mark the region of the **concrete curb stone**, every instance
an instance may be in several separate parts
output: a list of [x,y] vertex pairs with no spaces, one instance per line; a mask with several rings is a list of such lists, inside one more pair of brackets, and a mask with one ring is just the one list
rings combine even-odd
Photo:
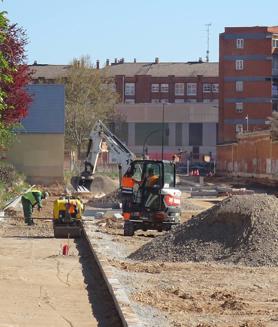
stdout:
[[92,234],[90,232],[90,225],[93,223],[89,217],[88,218],[84,217],[83,224],[84,230],[84,234],[88,242],[100,269],[104,279],[106,282],[110,293],[114,301],[116,308],[124,326],[127,327],[142,327],[146,326],[139,320],[139,318],[132,308],[131,303],[123,287],[120,283],[118,279],[113,276],[113,272],[110,266],[105,261],[101,259],[101,250],[96,241],[92,238]]

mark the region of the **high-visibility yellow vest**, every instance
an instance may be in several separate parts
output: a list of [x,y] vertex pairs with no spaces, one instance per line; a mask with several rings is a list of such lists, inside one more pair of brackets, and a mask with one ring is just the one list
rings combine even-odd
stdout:
[[41,193],[41,191],[33,189],[32,191],[25,193],[22,197],[30,201],[33,207],[36,203],[37,203],[37,201],[34,196],[33,193],[33,192],[36,193]]

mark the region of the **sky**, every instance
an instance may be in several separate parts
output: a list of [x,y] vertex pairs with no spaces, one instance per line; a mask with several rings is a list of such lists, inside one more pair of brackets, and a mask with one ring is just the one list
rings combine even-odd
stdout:
[[124,58],[126,62],[131,62],[135,57],[140,62],[152,62],[157,56],[161,62],[182,62],[198,60],[201,56],[205,61],[207,46],[207,24],[212,24],[209,28],[209,58],[211,62],[218,61],[218,44],[219,34],[224,31],[225,26],[269,26],[278,25],[278,0],[234,0],[230,1],[212,0],[202,0],[196,1],[180,0],[80,0],[3,0],[0,4],[1,11],[7,11],[7,16],[11,23],[16,23],[26,31],[29,43],[26,47],[27,63],[32,64],[35,60],[41,64],[68,64],[74,59],[88,54],[94,64],[99,59],[102,67],[107,59]]

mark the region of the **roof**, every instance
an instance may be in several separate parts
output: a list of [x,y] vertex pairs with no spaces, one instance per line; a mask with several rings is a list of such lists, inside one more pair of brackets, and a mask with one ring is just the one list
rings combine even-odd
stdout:
[[32,78],[35,79],[43,78],[48,79],[57,79],[63,77],[65,77],[70,66],[68,65],[57,65],[39,64],[35,64],[33,65],[29,65],[29,67],[32,73]]
[[[219,73],[218,70],[219,62],[213,62],[209,63],[205,62],[190,62],[184,63],[172,62],[152,63],[121,63],[109,65],[101,69],[106,75],[113,77],[117,75],[124,75],[130,77],[137,75],[149,75],[155,77],[165,77],[172,75],[179,77],[195,77],[198,75],[202,75],[206,77],[218,77]],[[32,78],[37,79],[41,77],[47,79],[56,79],[60,77],[65,77],[70,66],[68,65],[46,65],[37,64],[29,66],[33,73]]]
[[216,62],[211,63],[203,62],[194,62],[180,63],[174,62],[166,63],[155,63],[125,63],[113,64],[109,66],[104,67],[103,70],[105,72],[110,76],[123,75],[131,77],[137,75],[149,75],[155,77],[166,77],[172,75],[180,77],[195,77],[198,75],[202,75],[208,77],[218,77],[219,73],[218,70],[219,64]]

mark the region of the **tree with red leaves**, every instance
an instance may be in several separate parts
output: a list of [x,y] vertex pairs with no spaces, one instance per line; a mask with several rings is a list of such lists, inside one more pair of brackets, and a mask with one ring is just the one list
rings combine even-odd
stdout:
[[19,123],[27,115],[28,107],[31,101],[31,97],[26,91],[24,87],[30,82],[30,73],[27,65],[25,62],[24,48],[27,42],[25,32],[15,24],[11,25],[5,15],[2,11],[0,14],[0,144],[5,145],[10,136],[15,125]]

